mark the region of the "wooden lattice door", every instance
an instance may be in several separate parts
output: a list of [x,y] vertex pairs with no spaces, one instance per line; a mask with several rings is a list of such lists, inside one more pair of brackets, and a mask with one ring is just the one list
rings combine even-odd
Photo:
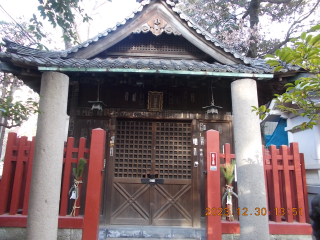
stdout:
[[[111,205],[111,224],[156,225],[169,225],[182,226],[192,225],[192,192],[191,185],[192,181],[191,166],[191,123],[181,122],[163,122],[141,121],[118,121],[117,125],[113,176],[114,174]],[[159,178],[164,179],[164,183],[152,185],[140,183],[142,178],[148,178],[149,174],[154,174]]]

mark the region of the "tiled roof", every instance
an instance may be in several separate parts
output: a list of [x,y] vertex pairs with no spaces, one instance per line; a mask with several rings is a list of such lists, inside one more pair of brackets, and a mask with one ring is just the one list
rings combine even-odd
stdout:
[[7,51],[12,53],[16,53],[20,55],[32,56],[39,57],[47,57],[54,58],[67,57],[67,52],[65,51],[44,51],[28,47],[26,47],[22,45],[9,40],[5,38],[3,40],[7,49]]
[[[129,69],[157,69],[181,71],[196,71],[219,72],[246,73],[257,73],[261,74],[268,73],[273,73],[273,69],[267,65],[258,63],[253,66],[248,66],[240,64],[234,64],[232,65],[216,63],[211,64],[203,61],[193,60],[179,60],[157,59],[133,58],[108,58],[104,59],[96,58],[91,60],[85,59],[78,59],[72,58],[68,59],[45,57],[24,56],[13,53],[0,53],[0,58],[10,58],[14,62],[19,63],[23,63],[30,66],[57,67],[64,68],[112,68]],[[283,70],[287,71],[288,69]]]
[[[125,25],[127,21],[135,16],[139,12],[145,7],[143,6],[150,4],[151,0],[145,0],[140,3],[139,8],[134,11],[122,21],[117,23],[114,27],[106,29],[106,30],[78,45],[66,50],[62,51],[51,51],[47,52],[34,49],[22,46],[13,42],[6,40],[5,41],[10,52],[14,52],[20,54],[38,57],[63,58],[68,58],[68,54],[79,51],[79,49],[88,47],[91,43],[96,42],[101,38],[107,36],[111,32],[116,31],[120,26]],[[231,53],[234,57],[242,60],[246,64],[252,64],[253,59],[245,57],[244,55],[234,50],[229,48],[215,37],[201,27],[197,24],[189,17],[179,9],[176,7],[176,3],[170,0],[166,0],[166,4],[171,7],[174,12],[178,14],[178,15],[182,20],[186,21],[189,27],[195,30],[198,34],[203,36],[206,40],[212,42],[216,46],[220,47],[226,52]]]
[[[201,35],[208,41],[212,42],[216,46],[217,46],[232,54],[236,58],[240,59],[246,64],[251,64],[252,60],[251,58],[246,57],[242,54],[233,49],[229,48],[215,37],[201,27],[197,24],[189,17],[179,9],[176,6],[176,2],[169,0],[165,0],[166,4],[171,7],[174,12],[176,12],[181,19],[187,22],[188,26],[196,31],[200,35]],[[116,31],[118,27],[125,24],[129,19],[133,18],[136,14],[142,10],[144,6],[150,4],[151,0],[143,0],[140,5],[139,8],[134,11],[122,21],[117,23],[113,28],[109,28],[90,39],[78,45],[66,50],[67,54],[74,52],[76,52],[80,49],[89,46],[90,44],[99,40],[99,38],[107,36],[111,32]]]
[[[241,64],[225,65],[217,63],[210,64],[204,61],[188,60],[147,59],[137,58],[121,58],[111,59],[113,58],[101,59],[97,58],[92,60],[82,59],[68,58],[69,53],[76,52],[80,49],[88,46],[92,43],[97,41],[102,37],[106,36],[111,32],[117,30],[118,27],[125,24],[129,19],[133,18],[136,14],[142,10],[144,6],[150,4],[150,0],[145,0],[141,2],[140,7],[122,21],[116,24],[113,28],[109,28],[96,36],[76,46],[64,51],[43,51],[27,47],[16,43],[6,39],[4,39],[8,50],[7,53],[0,53],[0,58],[11,58],[15,62],[23,62],[27,65],[40,66],[72,67],[83,68],[125,68],[148,69],[180,70],[199,71],[229,72],[240,73],[273,73],[273,68],[269,67],[263,59],[253,59],[245,57],[240,53],[227,47],[217,39],[198,25],[190,18],[176,7],[176,3],[170,0],[166,0],[166,4],[172,8],[172,10],[178,14],[180,18],[187,22],[188,26],[193,29],[207,40],[212,42],[216,46],[223,48],[225,52],[230,52],[234,57],[242,60],[247,65]],[[298,71],[300,67],[288,65],[279,72],[286,72],[290,70]]]

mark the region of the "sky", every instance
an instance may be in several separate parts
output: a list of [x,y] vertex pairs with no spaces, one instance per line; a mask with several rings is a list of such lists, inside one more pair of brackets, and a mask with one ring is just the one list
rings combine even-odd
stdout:
[[[90,24],[91,24],[89,38],[93,37],[108,28],[115,26],[116,23],[121,21],[139,7],[139,4],[134,0],[113,0],[113,2],[109,2],[108,0],[83,0],[82,5],[85,10],[93,19]],[[17,19],[23,16],[28,22],[34,12],[40,20],[41,18],[37,10],[38,0],[0,0],[0,20],[8,22],[14,21],[3,11],[5,10],[12,18]],[[59,28],[53,29],[50,24],[43,21],[46,31],[51,33],[51,38],[54,38],[54,44],[47,47],[50,49],[64,49],[64,45],[61,39],[62,32]],[[29,140],[35,133],[35,129],[37,116],[33,115],[29,120],[22,125],[18,132],[18,136],[24,135],[29,137]],[[30,97],[29,88],[27,89],[22,88],[14,93],[14,100],[27,100],[24,98]],[[87,40],[88,32],[88,26],[80,26],[83,30],[81,34],[81,42]],[[105,2],[105,4],[97,8],[100,4]],[[0,176],[1,174],[1,168],[0,170]],[[80,25],[79,21],[78,25]]]
[[[107,0],[82,0],[81,5],[85,11],[93,19],[90,23],[90,28],[88,28],[88,24],[83,24],[80,18],[77,24],[81,30],[80,35],[80,43],[96,35],[109,27],[113,27],[116,23],[121,21],[139,7],[139,3],[134,0],[113,0],[110,2]],[[0,4],[2,8],[0,6],[0,20],[9,21],[13,20],[1,9],[3,8],[14,18],[24,16],[26,20],[30,19],[34,12],[41,19],[40,15],[37,9],[38,4],[38,0],[0,0]],[[262,29],[267,32],[266,38],[272,38],[277,37],[280,35],[284,35],[284,32],[289,26],[285,23],[278,24],[274,23],[272,27],[268,26],[267,19],[261,18],[260,23],[265,26]],[[53,29],[47,21],[43,21],[46,31],[51,33],[51,37],[54,41],[54,43],[47,47],[52,50],[57,50],[64,49],[64,45],[61,38],[62,32],[60,28]]]
[[[82,30],[80,34],[80,43],[88,39],[88,33],[89,31],[89,38],[93,37],[99,33],[110,27],[113,27],[118,22],[122,21],[126,16],[130,15],[133,11],[139,7],[139,4],[134,0],[113,0],[111,3],[107,0],[84,0],[81,4],[88,15],[93,19],[90,23],[90,30],[88,31],[88,25],[86,26],[79,21],[78,22],[78,26]],[[0,0],[0,4],[2,8],[0,6],[0,20],[12,22],[12,19],[2,10],[4,9],[9,15],[15,19],[19,17],[24,16],[26,20],[30,19],[34,13],[41,19],[40,15],[37,9],[38,4],[38,0]],[[62,32],[59,28],[54,29],[45,21],[42,22],[46,24],[45,27],[46,31],[51,32],[51,37],[55,42],[56,47],[61,49],[65,48],[60,37]],[[101,3],[106,3],[102,5]]]

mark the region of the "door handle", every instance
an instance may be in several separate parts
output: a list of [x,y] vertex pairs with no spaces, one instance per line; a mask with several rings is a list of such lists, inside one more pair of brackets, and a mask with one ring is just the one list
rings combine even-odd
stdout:
[[154,186],[156,184],[162,184],[164,183],[164,179],[158,178],[156,178],[157,174],[148,174],[148,177],[150,178],[143,178],[141,179],[141,183],[147,184],[151,184],[149,185]]

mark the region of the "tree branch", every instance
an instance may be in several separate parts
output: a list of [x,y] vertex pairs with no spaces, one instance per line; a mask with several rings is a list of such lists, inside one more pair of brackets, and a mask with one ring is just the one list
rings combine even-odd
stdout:
[[315,10],[318,5],[319,5],[320,1],[320,0],[317,1],[317,2],[310,12],[306,15],[300,19],[297,20],[293,22],[291,26],[289,28],[286,34],[286,38],[281,42],[268,51],[267,54],[272,54],[278,49],[284,45],[292,39],[290,36],[292,32],[292,29],[295,25],[300,23],[311,15]]
[[242,19],[244,19],[248,16],[250,12],[248,8],[247,10],[242,17]]
[[290,0],[263,0],[260,2],[265,2],[277,4],[288,3],[292,1]]
[[0,126],[4,126],[2,127],[7,128],[9,129],[15,127],[22,125],[21,124],[7,125],[9,124],[0,123]]

